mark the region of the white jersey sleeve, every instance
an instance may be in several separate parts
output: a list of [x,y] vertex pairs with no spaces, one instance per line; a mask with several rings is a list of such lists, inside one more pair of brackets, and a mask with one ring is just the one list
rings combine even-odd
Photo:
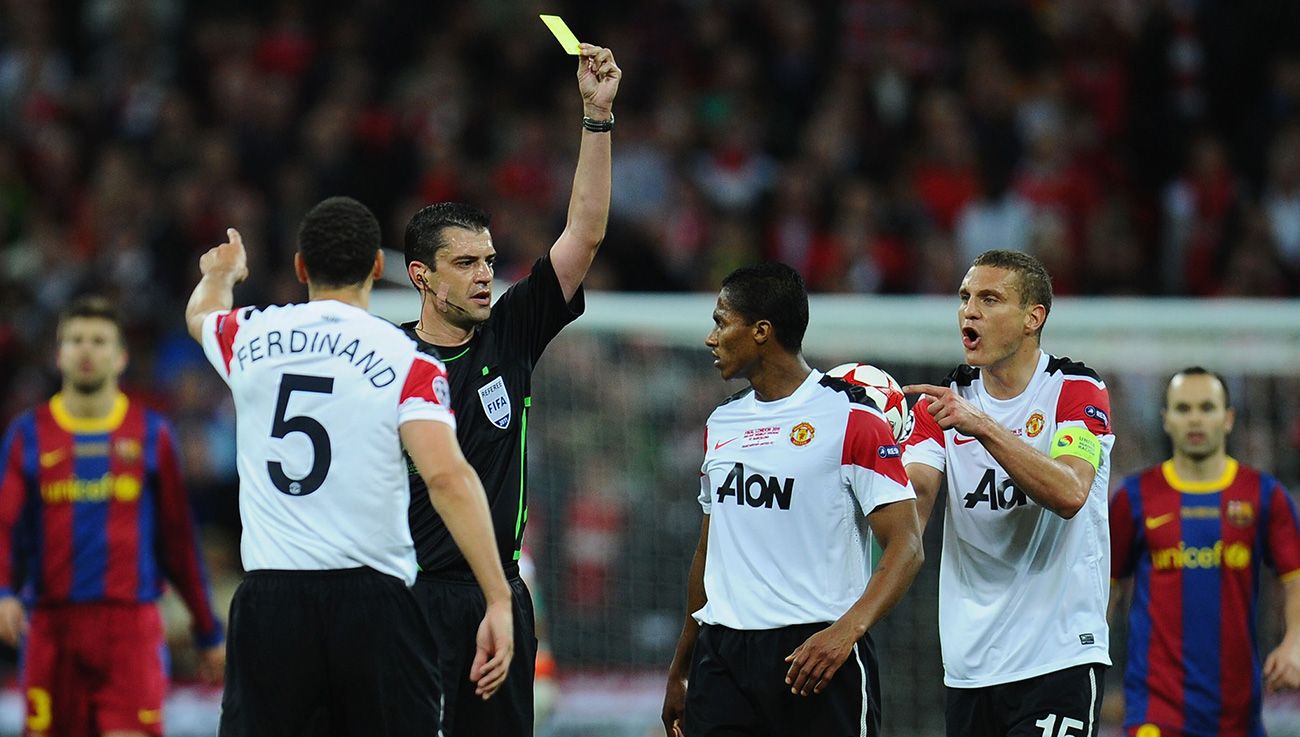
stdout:
[[928,410],[930,399],[926,397],[915,403],[912,409],[913,419],[913,431],[905,441],[903,459],[904,465],[919,464],[929,466],[943,472],[946,466],[945,434]]
[[422,353],[416,353],[399,396],[398,419],[399,426],[407,422],[419,420],[431,420],[445,423],[455,427],[455,422],[450,402],[450,388],[445,368],[440,362]]
[[202,345],[205,355],[222,379],[229,385],[230,381],[230,366],[233,355],[234,342],[241,323],[241,313],[247,308],[238,308],[228,311],[216,311],[209,313],[204,320],[201,332]]
[[863,515],[869,515],[878,507],[891,503],[916,498],[901,461],[902,452],[893,437],[891,428],[881,415],[868,409],[853,407],[848,414],[841,468],[843,481],[849,486]]

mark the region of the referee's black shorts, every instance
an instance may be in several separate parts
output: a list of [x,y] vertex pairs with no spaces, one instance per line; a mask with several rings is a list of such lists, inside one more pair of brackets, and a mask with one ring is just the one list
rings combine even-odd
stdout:
[[507,578],[512,590],[515,641],[513,657],[507,677],[499,691],[486,701],[476,695],[470,672],[476,650],[476,634],[486,610],[485,598],[472,574],[452,572],[421,572],[412,590],[437,644],[439,682],[442,688],[443,737],[532,737],[534,722],[534,685],[537,644],[534,610],[529,590],[517,573]]
[[257,571],[249,572],[235,593],[230,612],[225,681],[219,737],[426,737],[437,734],[439,717],[435,663],[435,643],[424,622],[415,599],[402,580],[367,568],[326,571]]
[[880,691],[876,659],[869,634],[860,639],[823,692],[806,696],[795,695],[784,681],[790,665],[783,660],[811,635],[830,625],[826,624],[807,624],[767,630],[738,630],[716,625],[703,625],[693,652],[683,723],[686,737],[738,737],[745,735],[772,737],[878,737],[880,726]]
[[1075,666],[1023,680],[978,688],[946,688],[946,735],[951,737],[1090,737],[1097,734],[1101,706],[1105,665],[1093,663]]

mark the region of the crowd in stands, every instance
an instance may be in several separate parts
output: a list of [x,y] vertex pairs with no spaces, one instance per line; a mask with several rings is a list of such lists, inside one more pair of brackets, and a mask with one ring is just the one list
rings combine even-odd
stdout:
[[398,249],[408,215],[429,201],[460,199],[489,209],[502,278],[521,275],[563,228],[581,113],[572,93],[574,67],[535,16],[560,12],[580,37],[613,48],[625,75],[615,131],[614,198],[609,234],[587,283],[590,289],[714,292],[721,276],[740,264],[770,257],[792,264],[818,293],[950,294],[972,255],[993,247],[1029,250],[1048,263],[1061,295],[1286,296],[1300,295],[1300,4],[1259,0],[817,0],[712,0],[437,2],[366,0],[0,0],[0,420],[53,392],[53,315],[74,295],[92,290],[114,298],[129,318],[132,358],[125,385],[174,417],[202,517],[219,528],[234,528],[233,409],[181,328],[182,301],[197,280],[197,256],[237,226],[250,250],[252,279],[236,296],[241,303],[278,303],[304,298],[289,268],[299,218],[320,198],[347,193],[370,205],[385,226],[385,246]]

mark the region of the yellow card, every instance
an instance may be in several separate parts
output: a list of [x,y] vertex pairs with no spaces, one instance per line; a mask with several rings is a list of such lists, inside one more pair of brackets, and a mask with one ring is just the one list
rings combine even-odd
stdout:
[[568,54],[573,55],[578,55],[580,42],[564,21],[557,15],[544,15],[538,15]]

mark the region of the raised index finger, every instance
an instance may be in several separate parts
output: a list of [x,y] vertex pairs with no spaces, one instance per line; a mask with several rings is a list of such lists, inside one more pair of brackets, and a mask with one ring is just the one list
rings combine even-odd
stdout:
[[232,227],[227,229],[227,234],[229,242],[233,245],[243,249],[242,238],[238,230]]
[[933,396],[939,396],[952,391],[947,388],[929,384],[909,384],[900,388],[906,394],[925,394]]

